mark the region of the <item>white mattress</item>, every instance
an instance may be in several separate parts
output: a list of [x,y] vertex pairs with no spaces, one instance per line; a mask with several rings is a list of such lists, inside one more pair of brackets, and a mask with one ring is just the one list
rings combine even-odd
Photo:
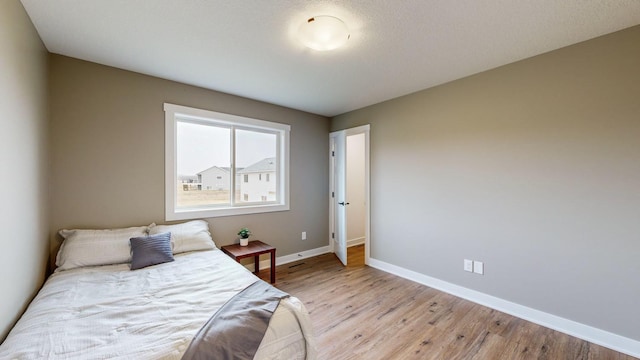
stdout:
[[[82,268],[59,272],[52,275],[0,347],[0,359],[180,359],[196,333],[226,301],[257,279],[253,274],[218,250],[178,254],[175,261],[130,272],[128,264]],[[298,298],[290,298],[282,301],[273,316],[255,359],[314,359],[315,351],[308,315]]]

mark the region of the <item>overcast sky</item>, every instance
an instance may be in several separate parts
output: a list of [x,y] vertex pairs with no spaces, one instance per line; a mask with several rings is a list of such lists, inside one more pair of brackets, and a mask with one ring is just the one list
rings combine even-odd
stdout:
[[[177,174],[182,175],[194,175],[212,166],[230,167],[230,129],[221,128],[191,123],[177,122]],[[276,135],[242,130],[236,130],[236,147],[237,167],[246,167],[265,158],[276,156]]]

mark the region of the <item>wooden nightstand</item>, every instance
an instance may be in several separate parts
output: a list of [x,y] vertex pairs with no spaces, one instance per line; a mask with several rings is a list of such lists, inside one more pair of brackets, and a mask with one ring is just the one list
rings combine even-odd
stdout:
[[238,262],[242,259],[253,256],[254,257],[255,269],[254,273],[257,275],[259,271],[259,256],[263,254],[270,253],[270,258],[271,262],[270,267],[270,282],[275,284],[275,256],[276,248],[258,240],[254,240],[249,242],[247,246],[241,246],[238,244],[223,246],[221,247],[222,251]]

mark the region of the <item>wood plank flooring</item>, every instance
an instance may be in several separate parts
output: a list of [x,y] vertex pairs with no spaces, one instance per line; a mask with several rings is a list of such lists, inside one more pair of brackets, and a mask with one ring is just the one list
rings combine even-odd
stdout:
[[[629,360],[634,358],[456,297],[364,265],[363,246],[349,248],[349,266],[343,267],[331,253],[277,267],[276,286],[301,299],[310,313],[316,335],[320,359],[524,359],[542,359]],[[262,272],[263,278],[269,274],[267,270]]]

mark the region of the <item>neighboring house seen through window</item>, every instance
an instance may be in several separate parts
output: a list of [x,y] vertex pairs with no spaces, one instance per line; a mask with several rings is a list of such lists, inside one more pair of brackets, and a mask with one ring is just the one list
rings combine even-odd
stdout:
[[[175,220],[288,210],[289,125],[226,114],[165,103],[165,146],[166,220]],[[263,173],[267,177],[265,182],[261,182]]]

